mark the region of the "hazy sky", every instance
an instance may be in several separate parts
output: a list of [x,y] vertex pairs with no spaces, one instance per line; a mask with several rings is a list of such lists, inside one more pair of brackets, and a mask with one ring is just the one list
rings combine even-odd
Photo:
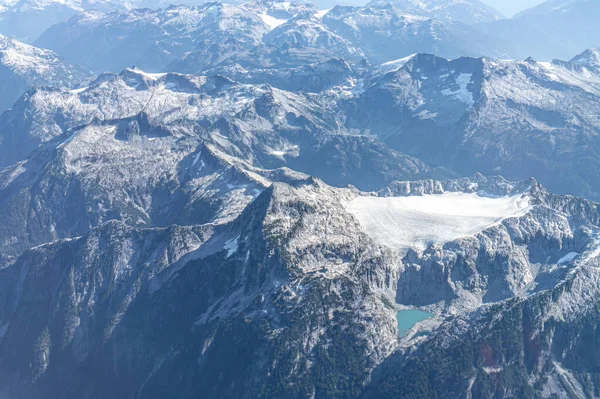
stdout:
[[531,7],[544,2],[544,0],[481,0],[484,2],[495,8],[506,16],[508,17],[512,16],[517,13]]

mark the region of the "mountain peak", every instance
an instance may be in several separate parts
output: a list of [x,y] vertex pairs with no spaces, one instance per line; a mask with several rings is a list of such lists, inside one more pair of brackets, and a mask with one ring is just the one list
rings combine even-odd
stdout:
[[88,72],[77,66],[67,63],[57,54],[50,50],[37,47],[21,42],[13,37],[9,37],[0,35],[0,66],[3,70],[2,80],[4,84],[0,92],[0,108],[4,109],[14,103],[24,91],[35,85],[50,85],[58,87],[75,87],[90,77]]
[[600,48],[591,48],[586,50],[569,61],[572,63],[588,67],[594,69],[600,69]]
[[501,19],[502,15],[497,11],[491,7],[477,0],[378,0],[374,0],[369,3],[370,6],[383,6],[390,4],[403,11],[412,14],[430,17],[443,21],[461,22],[469,24],[489,22]]

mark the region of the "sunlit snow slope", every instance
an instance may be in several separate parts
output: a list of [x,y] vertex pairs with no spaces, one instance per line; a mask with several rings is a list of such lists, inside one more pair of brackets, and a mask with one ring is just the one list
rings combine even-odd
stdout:
[[450,192],[445,194],[405,197],[359,197],[348,203],[348,209],[358,220],[366,233],[378,243],[390,247],[403,250],[411,248],[422,250],[431,244],[443,244],[462,237],[474,235],[509,218],[524,216],[530,209],[529,197],[521,195],[494,198],[471,194]]

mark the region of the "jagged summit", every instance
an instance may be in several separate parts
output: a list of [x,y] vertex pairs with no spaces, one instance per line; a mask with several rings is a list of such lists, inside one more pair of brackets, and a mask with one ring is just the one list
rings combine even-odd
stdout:
[[568,62],[584,66],[595,69],[600,69],[600,48],[591,48],[578,55]]
[[[464,24],[496,18],[478,2],[462,0],[406,1],[322,10],[308,3],[256,1],[240,4],[163,5],[162,1],[126,2],[116,12],[111,0],[85,3],[48,1],[18,16],[36,25],[31,16],[50,13],[63,19],[31,45],[0,37],[0,70],[7,85],[23,75],[31,78],[19,99],[0,116],[0,398],[20,399],[243,398],[520,398],[593,397],[599,390],[595,331],[600,331],[600,204],[589,199],[600,199],[600,75],[598,51],[592,48],[569,61],[545,62],[536,50],[516,59],[503,49],[528,40],[503,42],[481,33],[482,26],[502,25],[501,21]],[[72,85],[75,70],[54,54],[55,49],[72,62],[81,62],[100,75]],[[0,10],[0,30],[11,19]],[[62,66],[72,74],[60,82]],[[68,18],[76,7],[85,11]]]
[[[250,2],[238,6],[216,3],[210,3],[193,7],[179,6],[155,10],[132,10],[128,12],[75,17],[55,25],[38,38],[36,45],[50,48],[62,54],[69,60],[80,63],[97,72],[117,71],[134,64],[147,71],[162,72],[174,69],[201,74],[210,69],[238,64],[247,67],[271,68],[276,66],[295,67],[341,57],[355,60],[365,57],[372,63],[379,63],[403,57],[416,52],[431,52],[452,57],[460,55],[503,54],[493,38],[483,37],[468,26],[448,24],[428,17],[416,16],[391,6],[377,7],[339,7],[322,11],[309,4],[292,2]],[[132,41],[119,40],[124,35],[136,39]]]
[[[517,378],[510,386],[516,391],[530,386],[527,365],[499,356],[490,364],[488,350],[517,355],[535,343],[539,332],[549,338],[540,344],[544,353],[560,343],[559,336],[545,333],[550,324],[576,344],[581,338],[578,320],[586,323],[596,305],[598,242],[598,205],[571,197],[555,196],[530,181],[514,183],[498,178],[474,177],[460,180],[397,182],[381,198],[352,189],[335,189],[314,178],[301,178],[289,183],[275,183],[259,195],[235,218],[221,223],[141,229],[124,222],[109,221],[76,238],[39,246],[23,253],[10,267],[0,270],[0,287],[16,301],[0,302],[1,347],[12,347],[0,361],[0,381],[13,392],[27,391],[34,398],[70,381],[68,375],[55,371],[85,363],[89,373],[116,366],[115,374],[105,377],[107,381],[119,380],[120,385],[103,384],[102,393],[139,393],[146,398],[164,397],[174,366],[181,377],[192,382],[193,391],[229,392],[239,398],[293,396],[298,389],[320,383],[328,397],[347,392],[346,396],[370,395],[383,397],[410,384],[397,369],[426,374],[412,363],[416,357],[433,369],[441,368],[451,381],[434,379],[433,389],[439,394],[472,388],[493,394],[496,386],[472,381],[471,373]],[[525,213],[504,219],[482,231],[444,243],[431,242],[429,246],[400,258],[398,250],[377,244],[364,224],[346,206],[361,198],[409,199],[448,198],[466,194],[495,202],[515,193],[527,193],[533,201]],[[539,353],[537,360],[545,366],[535,373],[537,389],[541,390],[568,370]],[[399,337],[398,316],[405,309],[428,309],[432,317],[411,327],[405,336]],[[328,361],[326,376],[311,366],[305,373],[282,376],[276,372],[284,361],[301,365],[308,361],[313,365]],[[474,345],[471,363],[450,368],[452,353],[468,351],[463,345]],[[499,349],[493,347],[497,334],[505,334],[509,325],[516,334]],[[13,377],[26,371],[42,377],[52,372],[52,384],[44,377],[28,383]],[[233,361],[243,366],[226,385],[215,376],[227,376]],[[75,386],[74,396],[100,387],[93,381]],[[133,370],[118,361],[125,350],[138,367]],[[43,353],[50,351],[62,362],[25,350],[34,345]],[[441,217],[434,208],[420,213],[418,218]],[[564,356],[579,355],[578,345],[569,345]],[[265,377],[268,385],[244,384]],[[351,388],[339,384],[353,373]],[[333,355],[344,353],[344,362],[331,361]],[[198,362],[212,366],[199,373]],[[212,168],[203,157],[196,165]],[[32,308],[39,322],[31,325]],[[377,381],[390,386],[382,391]],[[168,387],[171,394],[181,388]],[[554,394],[562,391],[552,384]],[[397,367],[386,367],[393,360]]]

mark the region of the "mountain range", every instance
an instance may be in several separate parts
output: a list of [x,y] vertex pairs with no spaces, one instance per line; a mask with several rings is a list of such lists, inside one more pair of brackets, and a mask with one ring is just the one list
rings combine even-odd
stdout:
[[[99,73],[108,70],[117,72],[133,64],[149,71],[171,71],[169,64],[181,57],[192,58],[197,65],[201,59],[209,59],[212,64],[230,56],[233,49],[249,62],[275,63],[304,47],[300,54],[293,54],[294,62],[313,61],[335,54],[365,56],[376,64],[412,54],[426,52],[452,58],[462,55],[482,55],[501,58],[524,59],[530,56],[545,61],[568,57],[587,48],[599,46],[596,25],[600,10],[595,2],[584,0],[550,0],[509,18],[503,18],[501,14],[478,0],[399,0],[395,1],[375,0],[366,6],[354,7],[331,5],[322,10],[309,3],[262,1],[224,5],[193,0],[178,2],[179,6],[169,6],[169,2],[139,0],[123,2],[108,0],[80,1],[36,0],[18,1],[9,0],[0,5],[0,33],[56,51],[70,61]],[[297,38],[299,24],[303,27],[303,39]],[[268,33],[278,27],[279,35]],[[241,35],[242,40],[238,43],[235,35]]]
[[[70,61],[99,72],[108,70],[116,72],[134,65],[147,71],[158,72],[174,71],[200,73],[207,69],[236,63],[244,66],[296,66],[328,61],[333,56],[356,62],[364,58],[375,64],[403,57],[418,52],[435,52],[449,57],[486,54],[492,40],[463,24],[451,25],[425,17],[410,15],[390,5],[379,7],[336,7],[331,10],[320,11],[312,5],[291,3],[263,2],[252,2],[238,6],[211,3],[193,7],[179,6],[156,10],[137,10],[127,13],[82,13],[47,30],[35,41],[35,45],[56,51]],[[491,55],[504,56],[500,43],[496,49],[491,50]]]
[[506,44],[506,49],[513,57],[520,58],[532,57],[547,61],[557,58],[567,58],[575,52],[587,48],[599,46],[598,41],[599,33],[596,21],[600,14],[600,4],[594,1],[582,0],[549,0],[541,4],[518,14],[513,19],[495,21],[489,24],[478,25],[485,33],[501,40]]
[[[28,42],[32,42],[45,30],[54,24],[84,11],[125,11],[140,8],[155,8],[168,6],[171,2],[160,0],[1,0],[0,5],[0,33],[10,36],[14,36],[20,40]],[[193,4],[197,1],[180,0],[180,4]]]
[[14,39],[0,36],[0,78],[4,82],[0,91],[0,111],[13,105],[16,100],[26,91],[33,86],[75,87],[91,79],[92,75],[83,68],[68,63],[55,53],[51,51],[38,48],[20,42]]
[[[544,35],[529,36],[515,28],[526,21],[548,21],[594,10],[590,1],[549,2],[508,20],[476,0],[399,1],[322,9],[312,4],[288,2],[213,3],[166,6],[160,2],[3,2],[1,12],[38,15],[46,22],[54,9],[68,10],[31,45],[6,37],[0,38],[0,70],[5,83],[0,122],[0,399],[193,398],[596,398],[600,389],[596,344],[599,328],[600,182],[600,50],[582,39],[583,48],[532,45]],[[527,47],[541,58],[505,59]],[[523,35],[517,49],[513,32]],[[545,25],[531,22],[531,33]]]
[[436,1],[416,0],[394,0],[390,1],[382,0],[373,0],[368,5],[385,5],[389,3],[402,10],[411,14],[426,16],[442,21],[449,22],[460,22],[466,24],[484,23],[503,19],[503,17],[498,11],[478,0],[440,0]]
[[[172,4],[183,5],[199,5],[206,2],[199,0],[181,0],[175,3],[163,0],[127,0],[123,1],[109,0],[1,0],[0,5],[0,33],[10,36],[14,36],[23,41],[32,42],[46,29],[55,24],[71,17],[81,12],[91,11],[112,12],[126,12],[131,10],[147,8],[151,9],[166,8]],[[433,17],[442,20],[456,20],[468,24],[493,20],[501,17],[499,13],[477,0],[437,0],[433,3],[413,0],[404,0],[394,3],[406,12]],[[332,8],[336,3],[326,0],[322,0],[316,4],[322,8]],[[234,1],[230,4],[241,4],[241,2]]]

